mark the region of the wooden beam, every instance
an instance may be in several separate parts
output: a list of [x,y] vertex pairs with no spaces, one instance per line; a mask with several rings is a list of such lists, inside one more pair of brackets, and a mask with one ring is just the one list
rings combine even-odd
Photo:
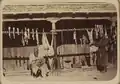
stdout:
[[[110,20],[110,17],[74,17],[76,18],[68,17],[63,17],[58,19],[63,20],[69,20],[69,19],[73,20],[77,20],[82,19],[80,20],[85,19],[106,19]],[[3,19],[3,22],[12,21],[10,22],[14,21],[12,22],[17,21],[33,21],[46,20],[47,22],[48,17],[47,19],[43,18],[31,18],[33,19],[28,18],[24,18],[22,19]]]
[[95,28],[81,28],[79,29],[61,29],[51,30],[51,32],[55,32],[68,31],[79,31],[87,29],[90,30]]
[[[89,53],[80,53],[76,54],[68,54],[58,55],[57,53],[58,57],[68,57],[79,56],[83,56],[84,55],[89,56],[91,54]],[[3,60],[29,60],[29,57],[18,57],[14,56],[16,57],[3,57]],[[55,56],[48,56],[49,58],[53,58]],[[95,52],[94,51],[94,53],[95,53]]]
[[[45,12],[47,11],[40,11],[42,12],[38,11],[27,11],[29,12],[23,11],[25,12],[3,12],[3,14],[36,14],[45,13],[43,14],[50,13],[67,13],[67,11],[66,12],[58,11],[52,11],[54,12],[49,11]],[[68,11],[68,12],[75,13],[117,13],[117,11],[115,10],[109,10],[105,11],[107,10],[103,11],[105,10],[100,11],[100,10],[93,11],[89,11],[85,10],[86,11],[75,11],[71,12],[73,11]]]
[[[3,34],[8,34],[9,33],[13,34],[13,32],[6,31],[2,31]],[[38,34],[43,34],[44,33],[48,34],[52,34],[52,32],[38,32]],[[19,32],[19,34],[25,33],[23,32]],[[31,34],[32,34],[34,33],[32,32],[28,32]],[[37,33],[35,32],[34,32],[35,35]],[[57,34],[55,33],[53,32],[53,34]],[[17,32],[14,33],[17,34]]]

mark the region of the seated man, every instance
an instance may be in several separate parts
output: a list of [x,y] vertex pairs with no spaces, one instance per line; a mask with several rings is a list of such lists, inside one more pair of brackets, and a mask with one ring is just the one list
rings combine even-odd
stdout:
[[40,58],[38,55],[38,48],[35,48],[34,51],[34,53],[31,53],[29,57],[29,62],[31,73],[31,74],[33,77],[37,77],[41,76],[42,78],[42,72],[41,68],[44,64],[45,63],[45,59],[44,58]]

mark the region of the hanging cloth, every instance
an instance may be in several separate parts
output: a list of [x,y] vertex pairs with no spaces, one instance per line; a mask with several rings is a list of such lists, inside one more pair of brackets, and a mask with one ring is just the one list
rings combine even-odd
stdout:
[[89,37],[90,43],[91,45],[93,42],[93,28],[90,32],[87,28],[86,30],[87,32]]
[[8,27],[9,38],[11,38],[11,27]]
[[13,39],[15,39],[15,27],[13,27]]
[[38,27],[36,30],[36,37],[37,45],[39,45],[39,40],[38,31]]

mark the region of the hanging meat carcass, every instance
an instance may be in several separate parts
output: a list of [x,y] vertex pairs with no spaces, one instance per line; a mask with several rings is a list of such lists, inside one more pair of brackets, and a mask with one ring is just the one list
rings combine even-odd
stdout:
[[90,43],[91,45],[93,42],[93,30],[92,28],[90,32],[87,28],[86,30],[87,32],[89,37]]
[[100,36],[102,36],[104,34],[103,25],[99,25],[100,32]]
[[36,30],[36,37],[37,45],[39,45],[39,40],[38,31],[38,27]]
[[30,39],[30,29],[28,27],[27,31],[28,39]]
[[28,39],[27,30],[25,26],[24,38],[26,46],[27,44],[28,46]]
[[95,38],[98,39],[99,33],[99,29],[98,25],[95,25],[95,30],[94,28],[95,34]]
[[11,27],[8,27],[9,38],[11,38]]
[[32,29],[32,39],[35,40],[35,36],[34,29]]
[[13,27],[13,39],[15,39],[15,27]]
[[19,28],[17,28],[17,35],[20,35]]
[[22,37],[22,41],[21,41],[23,45],[24,46],[25,46],[24,35],[24,33],[22,29],[21,31]]

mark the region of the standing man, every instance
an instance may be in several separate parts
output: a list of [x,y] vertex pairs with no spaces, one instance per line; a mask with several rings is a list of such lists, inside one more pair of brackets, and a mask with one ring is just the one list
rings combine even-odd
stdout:
[[97,56],[96,64],[97,68],[97,70],[99,70],[101,72],[107,72],[108,58],[108,49],[107,51],[108,41],[109,41],[108,38],[106,38],[104,33],[100,35],[100,39],[98,43],[97,41],[95,44],[98,48],[99,46],[99,48],[96,54]]

